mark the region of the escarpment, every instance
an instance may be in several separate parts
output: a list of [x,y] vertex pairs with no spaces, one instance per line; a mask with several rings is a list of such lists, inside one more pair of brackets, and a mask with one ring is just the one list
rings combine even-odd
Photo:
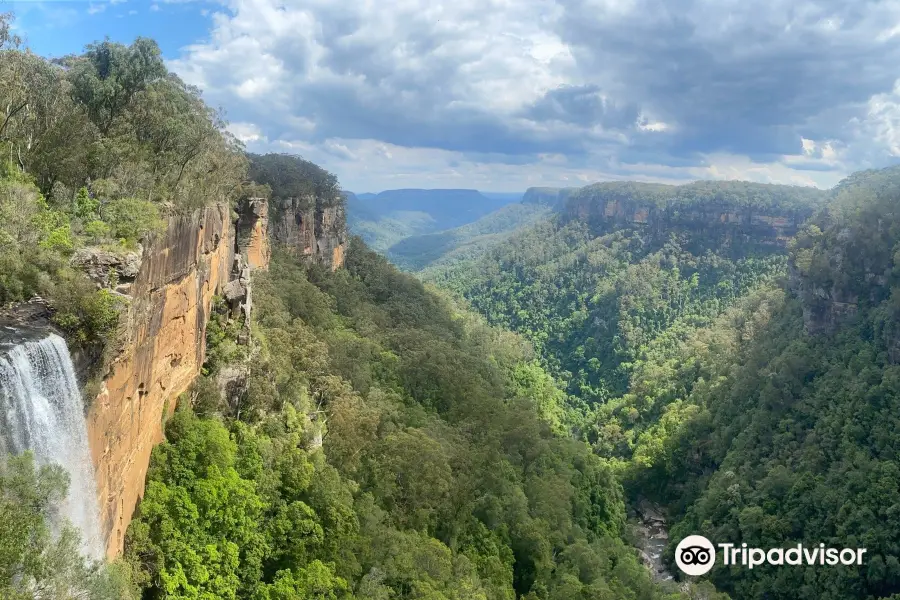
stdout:
[[[343,262],[345,238],[343,205],[302,207],[295,205],[276,213],[275,232],[270,231],[270,202],[260,197],[242,202],[235,220],[229,207],[220,204],[170,221],[166,230],[145,243],[136,273],[128,272],[116,289],[132,298],[121,322],[123,335],[118,352],[103,379],[100,392],[91,403],[87,419],[92,455],[96,470],[103,533],[108,556],[117,556],[123,549],[125,532],[143,492],[151,451],[163,438],[164,419],[174,411],[179,396],[188,389],[204,365],[206,327],[215,296],[225,297],[235,315],[249,318],[251,293],[250,274],[254,269],[268,269],[272,237],[307,259],[336,270]],[[106,277],[106,261],[85,258],[85,265],[98,281]]]
[[700,230],[708,234],[727,237],[742,236],[750,240],[768,244],[784,245],[825,200],[825,193],[815,188],[738,182],[700,182],[677,186],[628,182],[613,182],[588,186],[571,193],[560,208],[564,218],[581,220],[602,231],[633,225],[641,226],[652,234],[663,234],[674,229]]
[[[221,296],[229,303],[235,316],[250,317],[250,273],[256,269],[267,269],[271,252],[270,237],[289,246],[306,259],[334,269],[342,265],[345,240],[343,206],[301,208],[296,206],[277,212],[274,235],[270,235],[270,208],[268,200],[256,197],[240,204],[236,220],[229,206],[215,205],[189,215],[170,219],[166,229],[145,242],[136,272],[115,287],[130,298],[130,305],[121,318],[122,339],[103,379],[99,393],[90,403],[87,419],[92,456],[96,470],[101,522],[108,557],[122,553],[125,532],[142,494],[152,448],[163,440],[163,423],[175,408],[179,396],[189,388],[205,362],[205,333],[215,297]],[[109,259],[88,257],[83,262],[99,285],[104,284]]]
[[97,479],[102,527],[108,555],[115,556],[122,552],[125,531],[142,492],[152,448],[163,439],[163,419],[173,411],[177,397],[188,388],[203,364],[205,328],[213,298],[230,279],[235,259],[234,229],[229,207],[218,205],[169,221],[167,230],[145,245],[140,267],[130,290],[131,304],[122,318],[123,343],[102,382],[101,391],[91,404],[87,418],[88,432]]

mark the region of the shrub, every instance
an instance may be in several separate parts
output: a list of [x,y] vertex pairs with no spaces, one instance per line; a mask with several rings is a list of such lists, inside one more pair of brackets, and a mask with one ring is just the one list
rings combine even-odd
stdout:
[[119,321],[119,314],[126,304],[123,298],[106,289],[96,290],[90,282],[81,277],[76,277],[59,286],[54,302],[57,310],[53,318],[54,322],[65,331],[72,341],[82,344],[87,344],[99,342],[105,345],[112,340]]
[[164,222],[160,216],[158,207],[155,203],[134,198],[122,198],[115,200],[111,200],[102,207],[102,220],[109,225],[112,236],[121,240],[125,240],[127,246],[132,247],[143,236],[149,233],[160,230],[164,227]]
[[84,234],[95,244],[100,243],[101,241],[109,238],[111,233],[111,227],[106,223],[99,220],[95,220],[87,223],[84,227]]

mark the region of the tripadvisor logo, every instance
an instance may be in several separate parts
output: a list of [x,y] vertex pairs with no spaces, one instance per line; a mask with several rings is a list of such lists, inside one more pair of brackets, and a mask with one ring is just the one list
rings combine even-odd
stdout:
[[[774,548],[766,550],[759,548],[750,548],[745,542],[739,546],[731,543],[720,543],[718,545],[723,566],[744,566],[751,569],[757,566],[766,565],[783,566],[820,565],[835,566],[839,564],[846,565],[863,565],[863,555],[868,551],[863,548],[831,548],[822,543],[812,547],[807,547],[801,544],[788,548]],[[692,535],[683,539],[676,548],[675,559],[677,565],[686,575],[697,576],[708,573],[716,563],[716,550],[712,542],[703,536]]]
[[677,566],[687,575],[696,576],[705,574],[711,570],[715,563],[715,549],[712,543],[705,536],[692,535],[683,539],[676,548],[675,557]]

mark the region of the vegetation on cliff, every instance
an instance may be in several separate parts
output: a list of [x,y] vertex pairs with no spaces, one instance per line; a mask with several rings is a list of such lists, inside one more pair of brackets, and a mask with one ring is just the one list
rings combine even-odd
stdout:
[[272,199],[273,211],[279,210],[283,202],[292,199],[309,204],[301,207],[305,209],[316,208],[315,202],[319,202],[321,207],[333,206],[341,202],[340,188],[336,176],[315,164],[292,155],[282,154],[271,154],[261,155],[249,154],[250,167],[249,178],[255,183],[266,187],[258,191],[260,196]]

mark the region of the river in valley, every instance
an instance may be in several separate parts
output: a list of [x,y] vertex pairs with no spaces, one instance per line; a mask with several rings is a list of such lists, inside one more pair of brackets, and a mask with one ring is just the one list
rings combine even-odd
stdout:
[[646,501],[642,501],[630,511],[628,523],[631,528],[634,542],[640,552],[642,560],[653,576],[656,581],[674,581],[674,578],[663,561],[662,554],[668,542],[668,533],[665,520],[660,510]]

